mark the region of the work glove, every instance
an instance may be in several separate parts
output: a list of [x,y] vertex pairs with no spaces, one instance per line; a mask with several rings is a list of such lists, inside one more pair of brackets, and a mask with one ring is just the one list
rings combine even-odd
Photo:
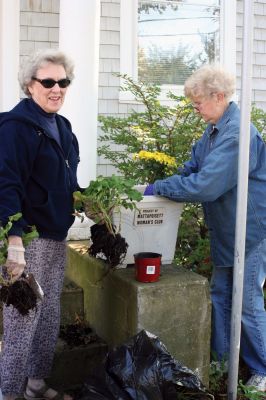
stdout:
[[8,249],[8,254],[5,266],[7,271],[11,278],[13,282],[19,279],[23,272],[26,264],[24,256],[25,250],[23,246],[19,245],[9,245],[7,251]]
[[153,186],[153,184],[149,184],[146,188],[144,192],[144,196],[148,195],[152,195],[154,194],[153,189],[154,184]]

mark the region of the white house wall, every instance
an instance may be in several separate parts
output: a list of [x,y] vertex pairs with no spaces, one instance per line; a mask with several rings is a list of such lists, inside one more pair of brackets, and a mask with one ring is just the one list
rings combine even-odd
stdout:
[[42,1],[40,0],[20,0],[20,55],[21,61],[31,53],[42,48],[57,48],[59,40],[59,16],[60,0],[47,1],[49,0]]
[[16,78],[19,66],[19,0],[7,1],[9,0],[0,0],[0,111],[10,110],[19,99],[19,90]]
[[[256,0],[254,3],[254,32],[253,55],[253,60],[252,100],[256,105],[258,107],[266,111],[266,0]],[[242,44],[242,37],[243,31],[242,27],[243,21],[243,0],[237,0],[237,28],[236,32],[237,50],[237,83],[238,90],[240,85],[241,65],[242,56],[241,52]]]
[[255,28],[254,33],[254,42],[253,75],[253,80],[252,84],[253,88],[253,100],[257,106],[265,110],[266,110],[266,0],[260,0],[255,2],[255,17],[254,24]]

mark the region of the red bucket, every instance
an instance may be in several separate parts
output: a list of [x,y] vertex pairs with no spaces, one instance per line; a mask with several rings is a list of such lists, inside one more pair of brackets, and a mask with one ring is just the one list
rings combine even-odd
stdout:
[[140,281],[141,282],[155,282],[159,280],[160,273],[161,259],[162,255],[157,253],[149,252],[139,252],[141,253],[134,254],[135,266],[136,280]]

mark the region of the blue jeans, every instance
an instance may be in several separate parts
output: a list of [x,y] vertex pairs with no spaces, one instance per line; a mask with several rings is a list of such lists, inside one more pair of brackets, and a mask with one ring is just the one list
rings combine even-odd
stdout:
[[[266,375],[266,313],[264,305],[263,286],[266,275],[266,240],[264,240],[252,250],[246,258],[245,264],[243,294],[242,315],[241,335],[240,354],[252,374]],[[212,350],[219,360],[228,359],[230,347],[230,326],[232,297],[233,267],[214,267],[211,283],[212,315]]]

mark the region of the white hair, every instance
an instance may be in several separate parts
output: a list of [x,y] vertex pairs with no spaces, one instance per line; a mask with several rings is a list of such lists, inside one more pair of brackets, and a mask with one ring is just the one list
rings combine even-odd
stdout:
[[235,92],[235,78],[232,74],[225,70],[220,66],[212,64],[213,65],[205,65],[199,69],[194,72],[186,81],[184,86],[184,90],[185,96],[192,99],[196,97],[210,97],[214,93],[224,93],[226,99],[229,100]]
[[52,63],[57,65],[61,65],[65,68],[67,78],[71,81],[74,79],[74,64],[70,58],[66,54],[59,50],[55,49],[43,49],[45,50],[40,50],[33,54],[25,61],[20,70],[18,78],[21,87],[24,93],[28,96],[30,95],[28,87],[32,79],[32,77],[36,76],[37,71],[48,63]]

